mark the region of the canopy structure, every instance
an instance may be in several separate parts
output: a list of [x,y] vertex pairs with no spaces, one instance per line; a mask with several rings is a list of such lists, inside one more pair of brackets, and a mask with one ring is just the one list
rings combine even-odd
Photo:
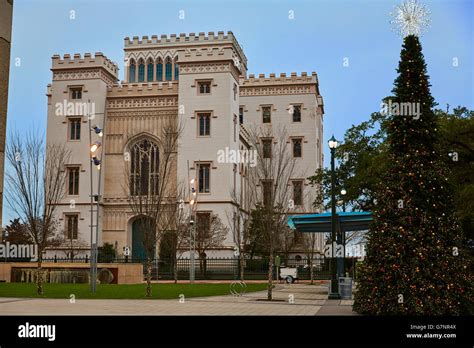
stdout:
[[[290,228],[299,232],[309,232],[324,233],[331,232],[331,213],[324,213],[320,214],[307,214],[288,216],[288,224]],[[336,215],[339,231],[343,232],[368,230],[369,225],[372,220],[372,212],[337,212]]]

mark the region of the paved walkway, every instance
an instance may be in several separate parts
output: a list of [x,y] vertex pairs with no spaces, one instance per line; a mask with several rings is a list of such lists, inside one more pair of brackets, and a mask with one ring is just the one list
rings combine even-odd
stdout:
[[75,303],[71,304],[68,299],[42,299],[0,298],[0,315],[356,315],[352,311],[352,300],[327,300],[327,287],[319,285],[295,284],[286,285],[278,284],[274,290],[274,301],[270,302],[264,301],[266,297],[266,291],[253,292],[240,297],[236,297],[232,295],[185,299],[182,304],[179,299],[173,300],[84,300],[76,299]]

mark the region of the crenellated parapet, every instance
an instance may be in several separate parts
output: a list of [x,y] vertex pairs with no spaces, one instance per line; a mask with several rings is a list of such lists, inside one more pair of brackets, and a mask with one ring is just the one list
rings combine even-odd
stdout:
[[240,96],[246,96],[271,95],[300,94],[314,94],[319,96],[322,104],[322,97],[320,97],[318,78],[316,72],[312,72],[310,76],[306,72],[302,72],[299,76],[296,72],[292,72],[289,76],[285,73],[280,73],[279,77],[275,73],[270,73],[268,77],[264,74],[259,74],[257,77],[253,74],[249,74],[248,78],[240,80]]
[[118,73],[119,69],[117,64],[108,59],[104,54],[100,52],[96,52],[93,56],[91,53],[85,53],[83,57],[81,54],[77,53],[72,56],[69,54],[65,54],[61,59],[61,56],[56,54],[52,56],[52,66],[51,70],[54,72],[58,71],[65,71],[81,69],[86,70],[96,69],[100,68],[107,73],[116,80],[118,79]]
[[178,95],[178,83],[175,81],[171,81],[169,82],[163,82],[141,83],[130,83],[122,85],[117,84],[113,86],[107,88],[107,98],[116,98],[133,96],[164,95]]

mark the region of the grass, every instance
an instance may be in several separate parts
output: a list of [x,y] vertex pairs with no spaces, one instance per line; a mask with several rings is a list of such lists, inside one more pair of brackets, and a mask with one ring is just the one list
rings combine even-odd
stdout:
[[[36,294],[36,285],[31,283],[0,283],[0,297],[41,298],[69,298],[72,294],[77,299],[148,299],[145,296],[145,284],[103,284],[97,285],[97,290],[95,294],[91,294],[89,284],[44,284],[44,295],[40,296]],[[186,298],[225,295],[230,295],[230,284],[221,283],[213,284],[175,284],[168,283],[164,284],[152,284],[152,299],[178,299],[182,293]],[[251,283],[247,285],[247,292],[261,291],[266,289],[266,283]]]

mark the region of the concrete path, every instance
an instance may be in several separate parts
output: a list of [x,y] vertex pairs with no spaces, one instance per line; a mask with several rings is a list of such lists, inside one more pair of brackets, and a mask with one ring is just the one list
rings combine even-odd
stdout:
[[286,285],[278,284],[274,290],[274,301],[270,302],[264,301],[266,297],[266,291],[253,292],[240,297],[231,296],[233,295],[196,298],[184,298],[184,302],[178,299],[174,300],[86,300],[76,299],[75,303],[70,303],[69,299],[54,299],[0,298],[0,315],[311,315],[355,315],[352,311],[352,300],[327,300],[327,287],[319,285],[295,284]]

